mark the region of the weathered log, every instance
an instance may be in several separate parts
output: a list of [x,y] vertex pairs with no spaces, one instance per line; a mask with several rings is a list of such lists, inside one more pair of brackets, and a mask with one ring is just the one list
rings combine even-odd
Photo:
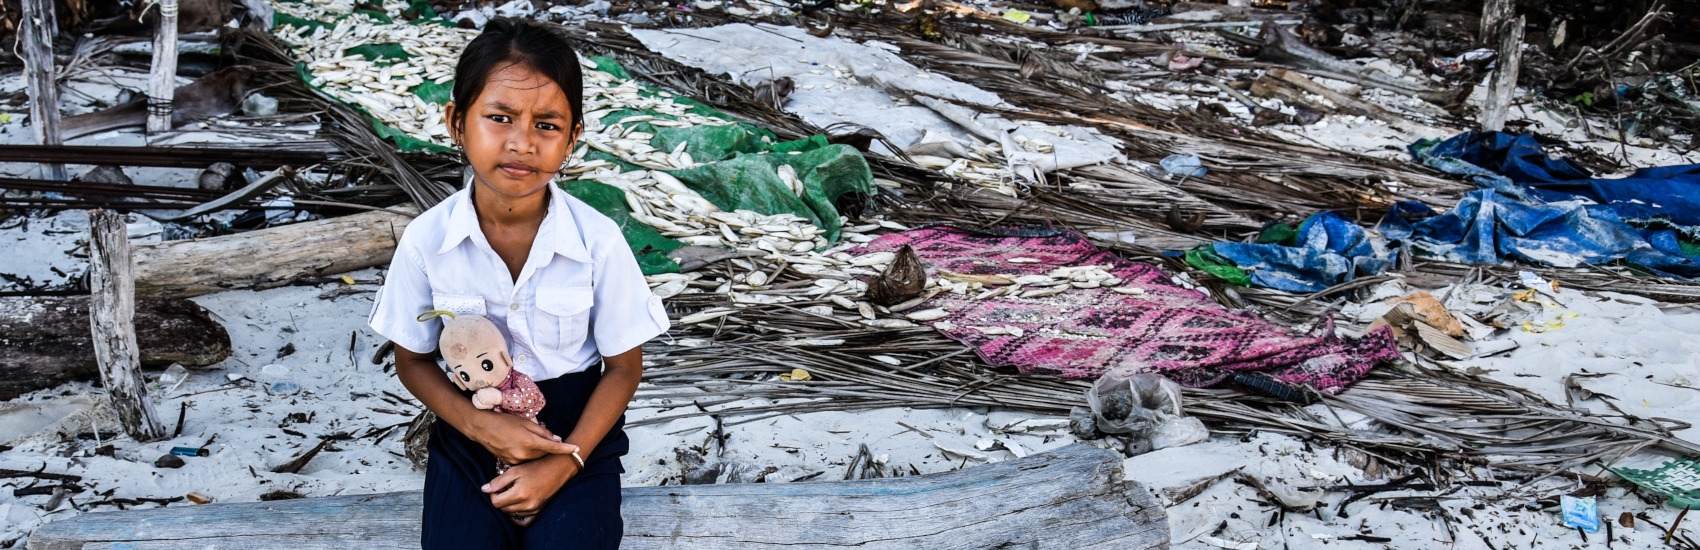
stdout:
[[194,147],[79,146],[75,145],[0,145],[0,162],[44,162],[78,164],[112,164],[124,166],[138,166],[203,169],[214,163],[227,162],[242,167],[265,169],[283,166],[308,166],[335,160],[342,155],[331,151],[288,149],[249,146],[228,148]]
[[1524,37],[1525,18],[1521,16],[1514,17],[1515,7],[1513,0],[1488,0],[1484,5],[1481,30],[1483,41],[1496,47],[1496,66],[1490,77],[1489,89],[1480,119],[1483,130],[1496,131],[1503,129],[1513,99],[1519,71]]
[[[239,288],[268,288],[285,285],[310,277],[318,277],[387,264],[405,227],[413,217],[388,211],[374,211],[354,215],[294,224],[225,236],[148,244],[135,247],[137,292],[142,295],[186,297]],[[416,212],[409,207],[400,211]]]
[[144,442],[160,439],[170,432],[152,407],[141,371],[134,324],[135,300],[132,258],[124,216],[104,210],[90,212],[90,256],[89,285],[91,289],[90,313],[93,347],[105,389],[124,429],[133,439]]
[[[760,549],[839,548],[1007,548],[1060,549],[1105,548],[1128,550],[1169,548],[1166,514],[1144,487],[1124,479],[1120,454],[1083,445],[1074,445],[1022,459],[930,475],[850,481],[639,487],[623,489],[624,548]],[[341,550],[353,546],[370,549],[418,548],[421,500],[420,492],[168,508],[87,514],[38,527],[26,544],[29,550],[203,548],[244,549],[273,548]]]
[[[97,377],[98,369],[91,336],[88,295],[64,297],[22,297],[0,298],[0,400],[10,400],[22,393],[55,386],[71,380],[91,380]],[[161,368],[175,363],[190,367],[201,367],[220,363],[231,355],[231,342],[227,331],[201,306],[184,299],[140,298],[136,302],[135,328],[142,367]]]
[[172,105],[174,97],[177,62],[178,0],[159,0],[159,16],[153,42],[153,53],[147,97],[148,115],[146,130],[151,135],[168,131],[172,128]]
[[[20,23],[19,40],[22,46],[22,56],[26,66],[27,89],[29,100],[29,122],[37,142],[46,145],[61,145],[59,101],[54,67],[53,44],[57,29],[54,0],[22,0],[21,5],[23,16]],[[42,163],[42,179],[62,181],[67,179],[63,164]]]

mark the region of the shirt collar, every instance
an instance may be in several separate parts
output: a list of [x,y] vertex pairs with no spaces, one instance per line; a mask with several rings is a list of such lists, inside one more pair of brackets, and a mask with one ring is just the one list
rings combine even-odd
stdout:
[[[589,263],[591,258],[566,198],[567,194],[554,183],[547,188],[549,209],[540,227],[533,247],[544,246],[548,250],[572,260]],[[469,181],[467,186],[457,193],[447,218],[445,237],[438,254],[446,253],[481,231],[472,202],[471,186]]]

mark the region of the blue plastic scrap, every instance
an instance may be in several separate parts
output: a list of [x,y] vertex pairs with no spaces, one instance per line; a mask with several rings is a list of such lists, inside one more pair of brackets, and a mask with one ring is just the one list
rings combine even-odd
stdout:
[[1169,173],[1178,176],[1202,177],[1208,172],[1203,166],[1200,158],[1192,155],[1174,154],[1161,160],[1159,164]]
[[1566,495],[1560,497],[1562,518],[1566,527],[1583,530],[1590,533],[1597,532],[1601,526],[1601,520],[1597,511],[1596,502],[1593,497],[1580,498]]
[[1378,274],[1392,265],[1388,251],[1361,227],[1335,212],[1321,212],[1305,220],[1297,230],[1297,246],[1228,242],[1219,242],[1212,245],[1214,251],[1247,271],[1254,285],[1292,292],[1317,292],[1357,277]]

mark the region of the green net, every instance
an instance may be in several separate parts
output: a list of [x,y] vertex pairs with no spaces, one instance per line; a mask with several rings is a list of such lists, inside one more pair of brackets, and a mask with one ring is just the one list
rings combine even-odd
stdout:
[[1218,278],[1239,286],[1250,286],[1249,275],[1226,258],[1219,255],[1208,245],[1201,246],[1188,250],[1184,254],[1184,260],[1188,265],[1206,272]]
[[1667,498],[1667,502],[1675,507],[1690,508],[1700,507],[1700,463],[1690,457],[1667,462],[1655,470],[1643,470],[1606,466],[1609,470],[1643,488]]
[[685,245],[681,242],[661,235],[657,230],[632,218],[622,190],[613,186],[590,180],[572,180],[557,183],[561,188],[614,220],[621,230],[623,236],[633,251],[643,272],[647,275],[678,272],[680,266],[664,254]]

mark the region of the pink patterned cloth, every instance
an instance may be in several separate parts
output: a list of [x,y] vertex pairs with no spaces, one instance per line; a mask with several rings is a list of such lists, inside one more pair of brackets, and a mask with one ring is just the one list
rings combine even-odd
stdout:
[[[915,309],[943,308],[949,315],[927,324],[947,323],[941,333],[974,348],[980,357],[994,366],[1015,366],[1022,373],[1058,374],[1064,377],[1094,379],[1113,368],[1130,367],[1140,371],[1161,373],[1186,386],[1203,387],[1220,383],[1234,371],[1263,371],[1281,381],[1335,394],[1367,374],[1377,363],[1399,357],[1392,333],[1384,328],[1354,340],[1336,337],[1330,324],[1317,335],[1298,335],[1245,311],[1227,310],[1201,292],[1180,288],[1156,267],[1132,262],[1098,249],[1078,233],[1064,230],[1022,230],[1017,236],[977,233],[949,227],[931,227],[883,236],[865,244],[857,253],[895,251],[909,244],[935,278],[939,269],[971,274],[1034,275],[1066,266],[1097,265],[1125,281],[1121,285],[1144,289],[1144,295],[1125,295],[1106,289],[1074,289],[1051,296],[1035,298],[997,297],[977,301],[971,296],[944,292]],[[974,327],[1018,327],[1023,335],[987,335]],[[1010,263],[1010,258],[1037,258],[1038,263]]]
[[545,398],[534,381],[527,375],[516,369],[510,369],[508,376],[495,387],[502,393],[503,401],[492,409],[498,412],[516,415],[536,423],[538,414],[545,405]]

